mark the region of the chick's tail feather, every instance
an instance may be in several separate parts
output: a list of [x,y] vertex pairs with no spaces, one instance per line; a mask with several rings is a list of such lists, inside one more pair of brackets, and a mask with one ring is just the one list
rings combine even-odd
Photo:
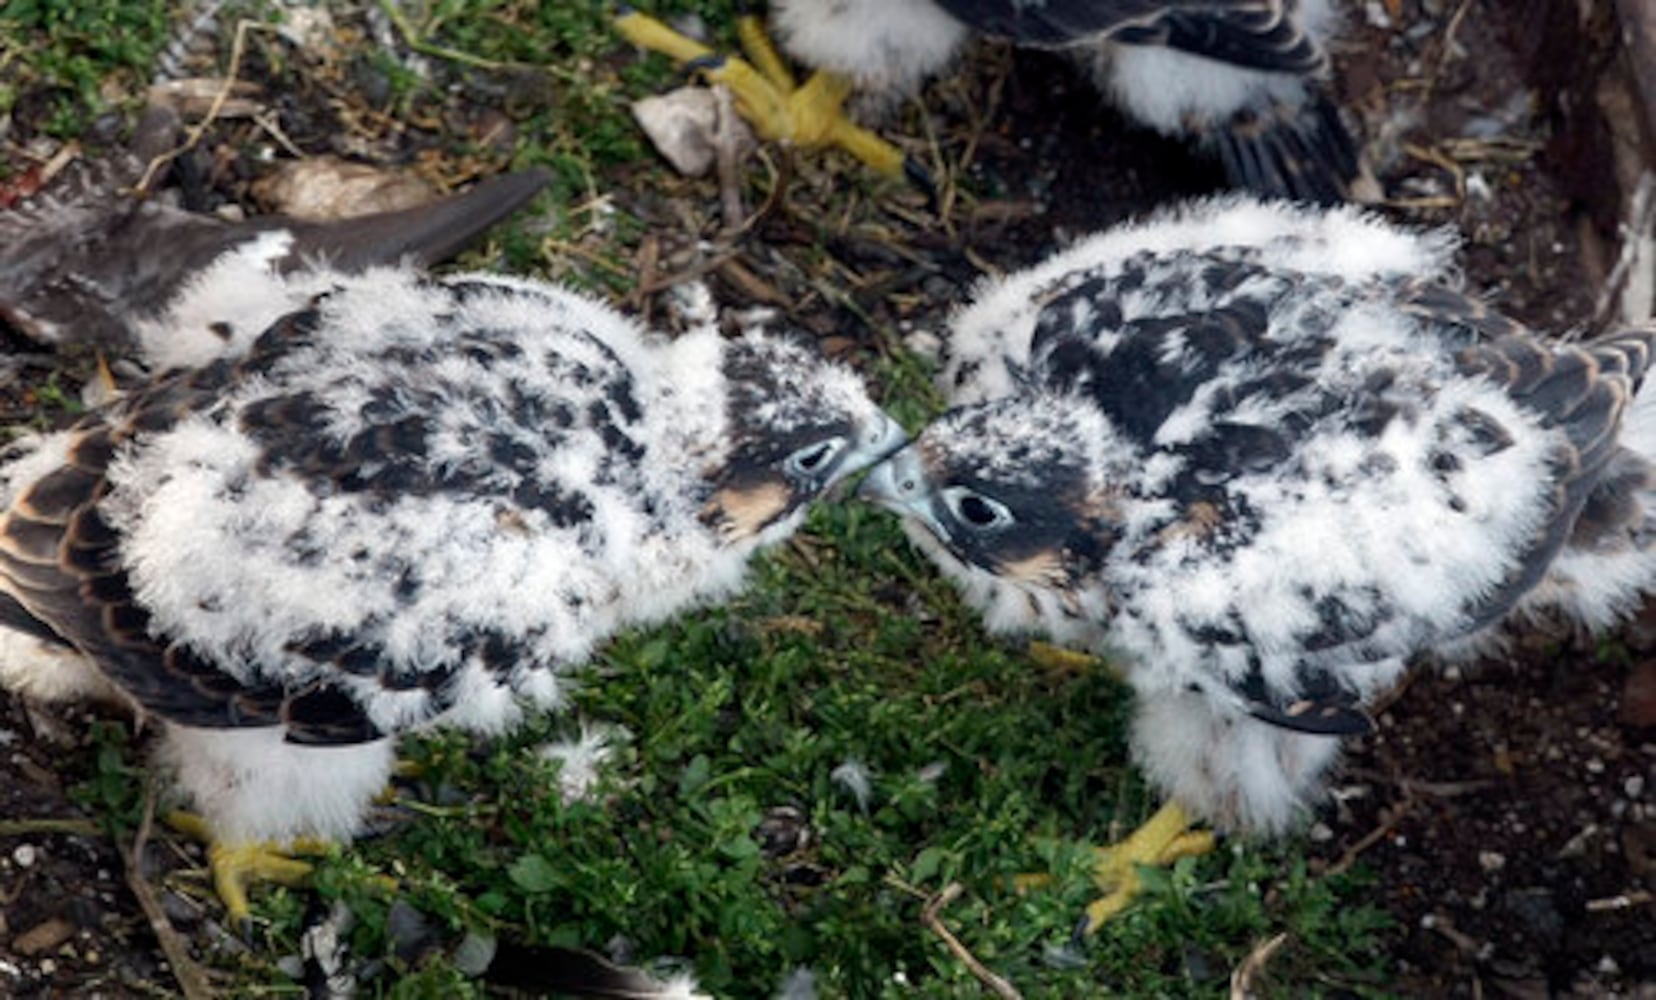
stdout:
[[1656,379],[1650,379],[1652,365],[1656,362],[1656,324],[1615,332],[1586,345],[1605,371],[1626,371],[1632,392],[1623,412],[1616,445],[1588,495],[1561,552],[1542,581],[1518,607],[1520,615],[1559,614],[1588,634],[1611,628],[1636,611],[1647,595],[1656,592]]
[[1350,200],[1373,200],[1377,195],[1377,185],[1364,166],[1358,144],[1334,102],[1320,91],[1311,91],[1301,105],[1273,104],[1262,109],[1245,109],[1224,126],[1216,129],[1211,136],[1230,184],[1266,196],[1334,206]]

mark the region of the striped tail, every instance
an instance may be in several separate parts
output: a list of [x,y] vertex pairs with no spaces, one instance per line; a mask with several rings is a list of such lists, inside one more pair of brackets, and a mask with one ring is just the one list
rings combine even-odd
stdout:
[[1230,184],[1273,198],[1284,198],[1330,206],[1352,200],[1354,187],[1361,179],[1373,183],[1364,170],[1356,140],[1345,124],[1338,109],[1327,95],[1313,89],[1302,104],[1273,104],[1262,112],[1254,109],[1242,110],[1212,136]]

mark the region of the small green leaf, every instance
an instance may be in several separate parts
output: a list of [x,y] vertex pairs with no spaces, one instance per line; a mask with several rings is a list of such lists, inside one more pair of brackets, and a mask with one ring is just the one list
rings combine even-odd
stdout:
[[835,886],[844,887],[865,884],[870,880],[870,872],[865,866],[855,865],[845,870],[835,882]]
[[527,893],[536,894],[548,892],[560,886],[563,880],[559,871],[543,856],[537,853],[529,853],[522,856],[509,867],[508,874],[514,884]]
[[689,763],[681,775],[679,782],[679,790],[681,795],[688,796],[707,784],[711,774],[711,763],[706,755],[697,754]]
[[910,880],[917,884],[924,883],[935,877],[947,855],[946,851],[940,847],[932,846],[924,849],[917,856],[911,866],[910,873]]

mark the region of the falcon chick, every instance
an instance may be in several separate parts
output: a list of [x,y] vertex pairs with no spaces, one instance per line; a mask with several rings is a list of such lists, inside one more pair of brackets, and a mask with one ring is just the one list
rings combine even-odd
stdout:
[[23,442],[0,472],[0,682],[38,696],[114,693],[164,724],[160,757],[209,826],[221,891],[236,917],[247,913],[231,850],[240,845],[351,837],[392,772],[394,735],[437,725],[499,733],[531,707],[558,707],[567,675],[613,634],[732,594],[750,554],[792,533],[813,497],[901,444],[902,430],[870,401],[856,375],[786,338],[757,331],[727,340],[710,327],[669,341],[584,296],[548,284],[477,275],[430,280],[403,268],[327,275],[329,290],[273,323],[244,354],[158,376],[54,435]]
[[1100,858],[1099,881],[1118,891],[1089,912],[1094,927],[1132,894],[1132,865],[1203,850],[1212,837],[1186,832],[1192,816],[1226,830],[1281,832],[1316,794],[1345,734],[1366,729],[1363,703],[1397,679],[1412,654],[1491,641],[1495,625],[1514,614],[1562,614],[1591,630],[1611,625],[1656,585],[1656,393],[1640,392],[1656,331],[1641,328],[1579,345],[1545,341],[1453,288],[1450,235],[1399,230],[1353,209],[1321,210],[1231,198],[1202,202],[1086,240],[1030,270],[990,285],[955,320],[942,381],[955,406],[869,476],[862,492],[904,516],[908,532],[998,631],[1037,631],[1119,662],[1138,697],[1131,737],[1134,758],[1171,801],[1140,835]]
[[1137,0],[888,0],[771,0],[771,21],[782,48],[817,73],[798,87],[752,17],[739,24],[741,39],[753,62],[718,59],[710,50],[637,13],[624,14],[617,26],[635,44],[708,68],[707,77],[730,86],[743,113],[764,137],[805,146],[840,145],[883,173],[924,174],[894,147],[846,121],[843,104],[853,93],[905,97],[950,63],[973,32],[1007,39],[1018,45],[1065,51],[1081,63],[1098,87],[1134,120],[1168,136],[1195,140],[1218,155],[1232,184],[1264,195],[1327,203],[1343,202],[1364,172],[1355,142],[1325,90],[1328,73],[1327,43],[1338,26],[1331,0],[1211,0],[1202,4]]

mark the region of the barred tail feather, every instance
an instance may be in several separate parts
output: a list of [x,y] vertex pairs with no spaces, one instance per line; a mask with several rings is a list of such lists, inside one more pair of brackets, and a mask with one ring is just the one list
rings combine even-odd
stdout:
[[1347,201],[1364,173],[1356,141],[1342,119],[1339,110],[1325,94],[1313,91],[1300,106],[1273,105],[1262,112],[1246,109],[1214,133],[1214,141],[1230,184],[1270,197],[1333,205]]
[[1617,448],[1589,497],[1571,535],[1543,581],[1518,605],[1517,614],[1529,616],[1559,614],[1589,633],[1611,628],[1637,610],[1646,595],[1656,591],[1656,386],[1644,383],[1656,341],[1656,327],[1613,335],[1593,345],[1595,355],[1608,364],[1625,364],[1635,389],[1622,419]]

